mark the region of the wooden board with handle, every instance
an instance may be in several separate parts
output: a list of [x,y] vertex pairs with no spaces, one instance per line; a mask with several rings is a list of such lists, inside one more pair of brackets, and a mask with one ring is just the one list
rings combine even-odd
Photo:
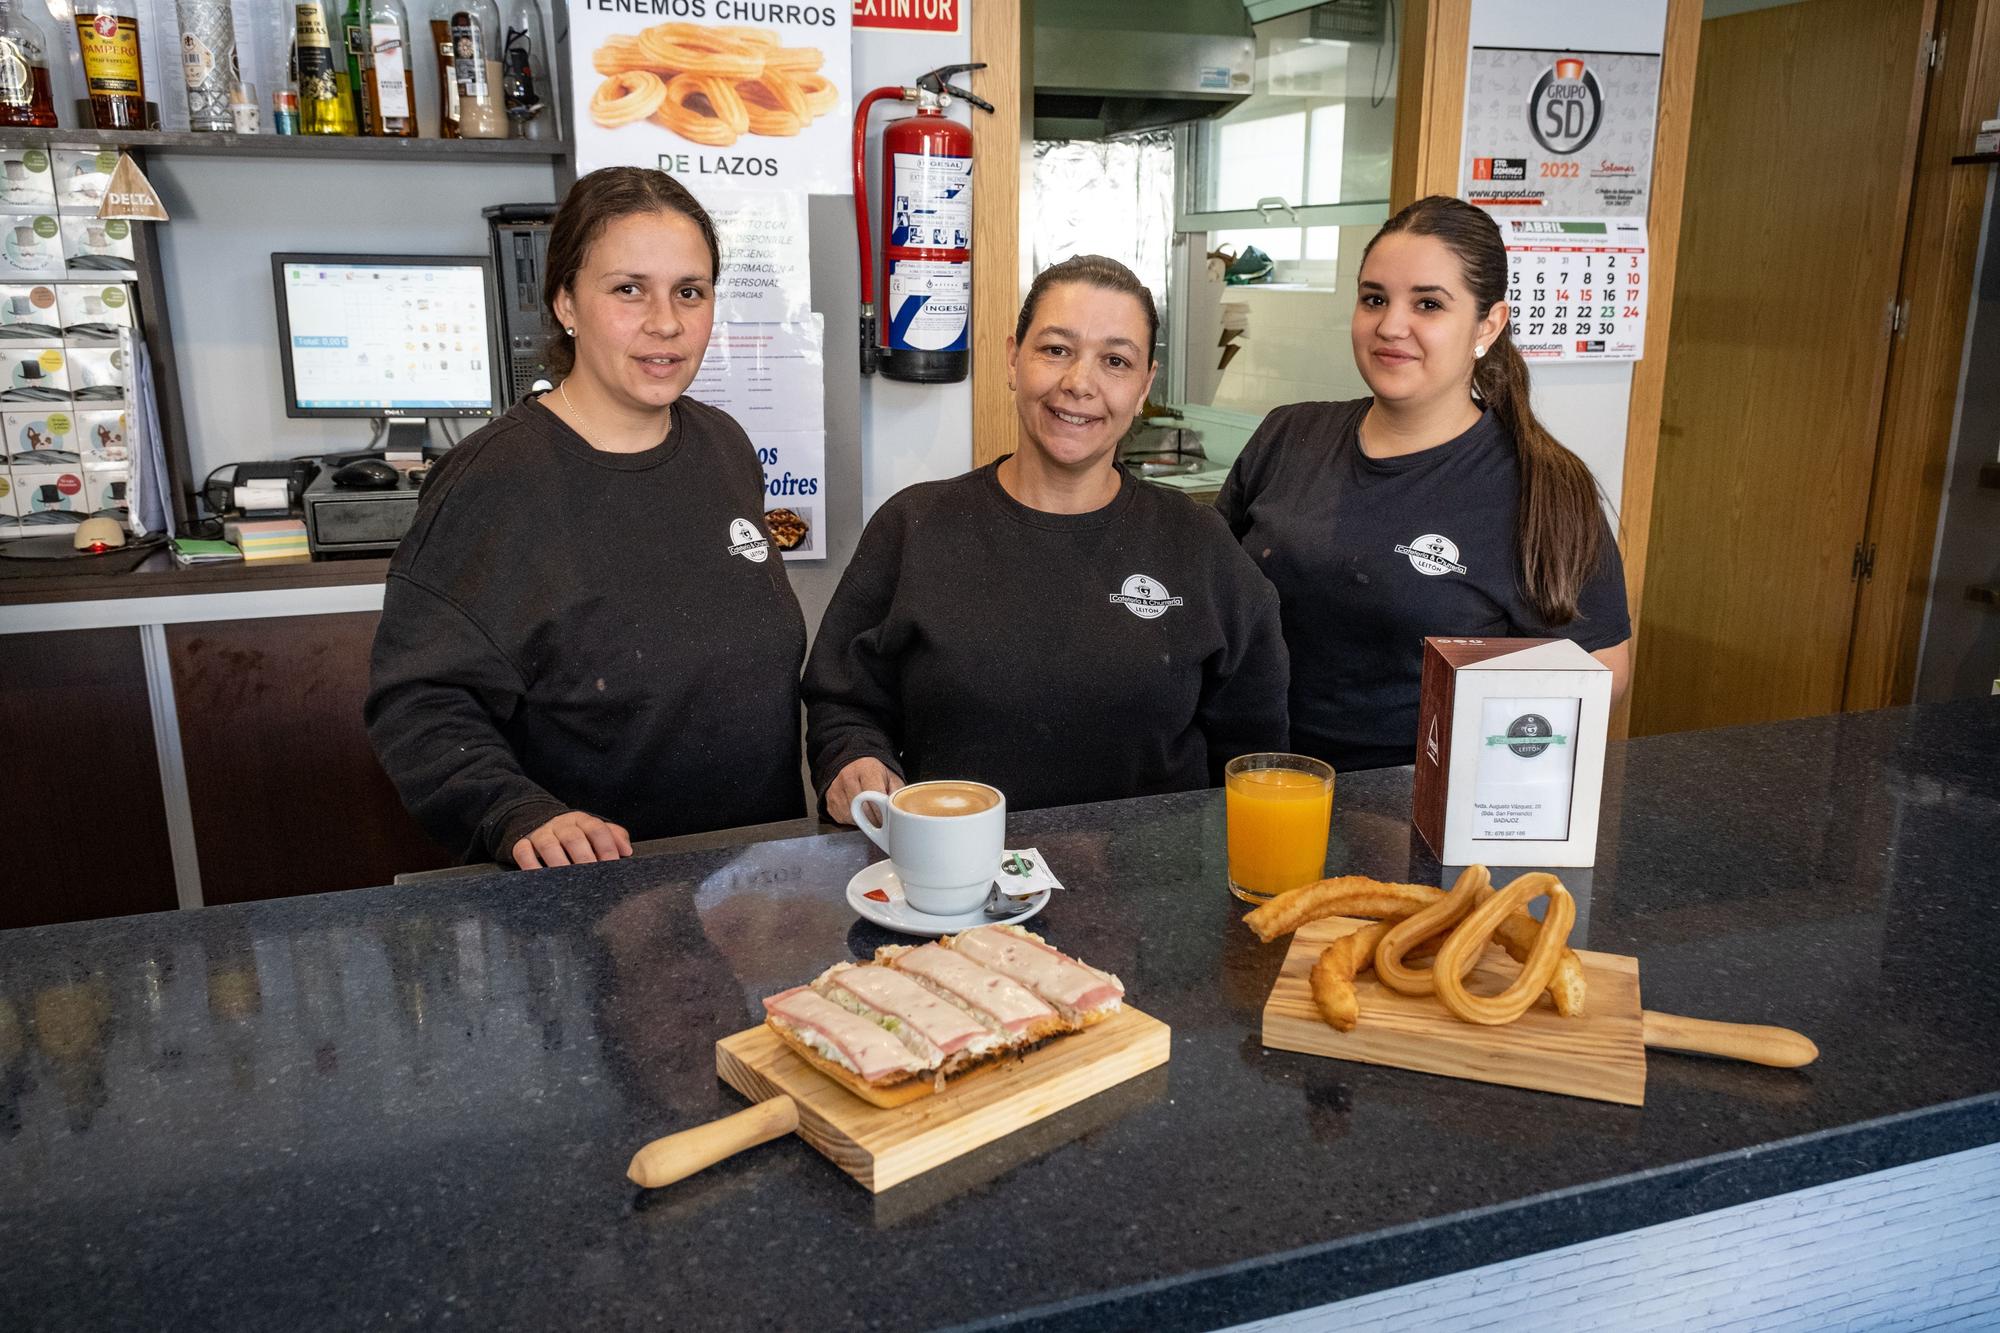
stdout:
[[[1583,1016],[1560,1017],[1545,997],[1512,1025],[1484,1026],[1458,1021],[1432,996],[1408,997],[1390,990],[1366,972],[1354,981],[1361,1017],[1353,1031],[1342,1033],[1325,1022],[1311,996],[1309,975],[1322,950],[1334,940],[1369,923],[1336,916],[1307,924],[1293,935],[1283,967],[1264,1009],[1262,1041],[1268,1047],[1638,1106],[1644,1104],[1647,1045],[1783,1066],[1806,1064],[1818,1053],[1809,1040],[1789,1030],[1684,1018],[1642,1010],[1636,958],[1578,950],[1589,990]],[[1497,947],[1490,947],[1469,978],[1474,993],[1495,993],[1518,973],[1518,966]]]
[[1167,1062],[1172,1036],[1167,1025],[1127,1005],[1112,1017],[1081,1032],[1055,1039],[1022,1056],[983,1066],[951,1081],[942,1091],[890,1109],[868,1104],[820,1074],[764,1025],[720,1040],[716,1050],[718,1076],[756,1104],[737,1115],[649,1145],[640,1155],[654,1154],[645,1184],[664,1184],[745,1148],[794,1131],[870,1191],[880,1192]]

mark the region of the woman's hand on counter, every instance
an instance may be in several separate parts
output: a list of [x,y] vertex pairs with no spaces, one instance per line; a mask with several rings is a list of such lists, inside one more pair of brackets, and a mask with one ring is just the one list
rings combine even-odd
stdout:
[[580,811],[570,811],[556,817],[516,842],[511,852],[517,868],[526,870],[612,860],[632,856],[632,846],[627,830],[621,826]]
[[826,801],[828,815],[837,823],[851,825],[855,823],[851,809],[854,798],[864,791],[876,791],[890,796],[905,784],[898,776],[878,759],[866,756],[851,762],[841,769],[827,790]]

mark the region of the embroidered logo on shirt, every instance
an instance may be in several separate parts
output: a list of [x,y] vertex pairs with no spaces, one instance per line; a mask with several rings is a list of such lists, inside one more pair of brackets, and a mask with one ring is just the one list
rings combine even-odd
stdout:
[[730,522],[727,553],[741,556],[755,563],[763,563],[768,559],[769,541],[750,521],[737,517]]
[[1427,534],[1416,538],[1411,544],[1395,546],[1395,552],[1408,557],[1413,567],[1419,572],[1428,576],[1437,576],[1449,573],[1466,574],[1467,568],[1457,562],[1459,550],[1454,542],[1438,534]]
[[1154,619],[1164,614],[1168,608],[1184,605],[1181,597],[1169,595],[1166,589],[1155,580],[1141,574],[1134,574],[1124,579],[1120,592],[1109,595],[1110,602],[1123,605],[1136,616],[1145,619]]

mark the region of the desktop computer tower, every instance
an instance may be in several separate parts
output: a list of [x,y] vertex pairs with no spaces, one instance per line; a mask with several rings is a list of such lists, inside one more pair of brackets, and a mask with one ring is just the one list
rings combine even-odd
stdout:
[[545,349],[556,330],[541,298],[554,204],[502,204],[481,210],[489,222],[496,281],[496,295],[505,361],[501,378],[507,407],[549,383]]

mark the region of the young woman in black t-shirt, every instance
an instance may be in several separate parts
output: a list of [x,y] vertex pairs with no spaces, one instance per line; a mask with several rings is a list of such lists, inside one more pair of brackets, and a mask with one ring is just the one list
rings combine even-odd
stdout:
[[1426,635],[1568,637],[1613,670],[1615,699],[1628,681],[1630,629],[1619,555],[1588,467],[1550,435],[1531,410],[1527,368],[1511,338],[1504,243],[1494,222],[1481,209],[1436,195],[1414,203],[1388,222],[1364,252],[1351,328],[1353,354],[1373,397],[1352,402],[1295,404],[1270,413],[1233,467],[1217,506],[1279,593],[1291,667],[1292,748],[1350,770],[1404,764],[1414,759],[1422,643]]
[[1275,594],[1214,513],[1180,495],[1138,482],[1116,463],[1115,452],[1151,387],[1157,316],[1149,292],[1128,269],[1103,257],[1083,255],[1039,274],[1020,313],[1006,368],[1019,422],[1017,452],[959,478],[909,487],[873,517],[824,617],[804,676],[808,758],[829,815],[847,823],[855,795],[933,778],[970,778],[999,787],[1017,809],[1196,788],[1219,782],[1221,765],[1239,753],[1285,748],[1286,667]]
[[798,817],[806,811],[799,757],[797,674],[806,648],[803,617],[766,527],[763,474],[747,435],[726,413],[685,396],[710,338],[719,255],[714,224],[683,186],[659,170],[615,166],[585,175],[570,190],[552,225],[543,297],[563,330],[548,353],[557,391],[522,401],[453,449],[427,479],[416,520],[390,565],[364,716],[381,762],[419,823],[467,860],[510,859],[523,870],[629,856],[632,841]]

